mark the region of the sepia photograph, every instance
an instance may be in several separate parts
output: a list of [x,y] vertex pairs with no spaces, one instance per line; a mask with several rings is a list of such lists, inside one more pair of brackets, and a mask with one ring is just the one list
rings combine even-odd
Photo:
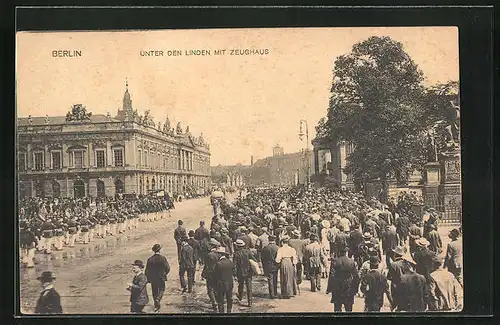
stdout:
[[19,304],[22,315],[97,314],[193,314],[354,313],[455,312],[463,310],[462,210],[459,53],[458,27],[263,28],[16,32],[16,174],[19,254]]

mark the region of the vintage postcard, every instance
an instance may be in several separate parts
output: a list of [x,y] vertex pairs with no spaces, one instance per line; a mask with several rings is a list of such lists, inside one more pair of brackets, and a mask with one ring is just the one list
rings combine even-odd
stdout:
[[406,312],[459,311],[463,306],[462,220],[458,29],[454,27],[408,27],[400,28],[286,28],[56,32],[18,32],[16,36],[16,141],[19,236],[20,308],[23,314],[146,314]]

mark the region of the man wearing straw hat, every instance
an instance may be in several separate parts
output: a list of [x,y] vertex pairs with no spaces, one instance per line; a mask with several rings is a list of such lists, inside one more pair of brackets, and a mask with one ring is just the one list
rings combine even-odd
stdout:
[[232,297],[234,284],[233,277],[233,262],[229,259],[229,255],[226,251],[224,247],[218,247],[217,251],[220,255],[219,261],[215,264],[214,273],[214,281],[216,285],[216,297],[218,309],[218,313],[224,313],[224,306],[226,301],[227,307],[226,313],[231,313],[232,309]]
[[415,262],[409,254],[404,254],[401,259],[407,263],[407,272],[401,276],[401,281],[398,285],[399,302],[397,305],[397,311],[418,312],[425,311],[429,297],[429,287],[426,278],[422,275],[415,272]]
[[297,254],[297,258],[298,260],[295,266],[296,266],[296,274],[297,282],[298,286],[302,281],[303,267],[303,256],[306,249],[306,243],[304,240],[300,239],[300,235],[301,235],[300,231],[296,229],[292,231],[292,237],[289,241],[289,246],[295,249]]
[[243,298],[243,290],[245,286],[246,288],[248,306],[251,307],[252,305],[252,281],[253,271],[250,264],[250,259],[255,260],[250,251],[247,247],[245,243],[242,239],[237,239],[235,243],[236,250],[233,256],[233,263],[235,267],[235,273],[238,283],[238,298],[240,302]]
[[35,314],[61,314],[63,313],[60,301],[60,297],[53,285],[53,280],[57,279],[53,275],[51,271],[45,271],[36,279],[41,282],[43,289],[39,297],[35,310]]
[[388,268],[388,272],[387,277],[391,282],[391,290],[393,301],[392,309],[398,309],[403,302],[404,296],[403,298],[404,293],[402,292],[401,285],[401,281],[402,276],[410,271],[409,263],[403,257],[406,253],[404,247],[398,246],[392,251],[393,255],[392,262],[389,263]]
[[432,259],[435,253],[429,250],[429,242],[423,236],[415,241],[417,247],[417,251],[413,254],[413,258],[416,263],[416,272],[424,276],[428,281],[430,278],[430,274],[432,271],[433,264]]

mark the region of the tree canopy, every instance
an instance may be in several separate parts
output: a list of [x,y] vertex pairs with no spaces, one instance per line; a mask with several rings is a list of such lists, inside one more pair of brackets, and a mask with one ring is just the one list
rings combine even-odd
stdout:
[[428,131],[432,128],[437,136],[436,140],[438,149],[443,149],[445,126],[453,123],[455,109],[451,100],[458,101],[458,82],[454,81],[425,88],[422,83],[424,79],[423,73],[405,51],[402,44],[387,37],[372,37],[354,45],[351,53],[338,57],[334,65],[331,93],[327,117],[321,119],[316,127],[318,137],[325,137],[335,142],[347,141],[354,145],[354,151],[349,155],[347,165],[344,171],[359,180],[370,180],[379,179],[384,181],[393,175],[400,182],[404,182],[412,171],[421,168],[427,160],[426,150],[429,137]]

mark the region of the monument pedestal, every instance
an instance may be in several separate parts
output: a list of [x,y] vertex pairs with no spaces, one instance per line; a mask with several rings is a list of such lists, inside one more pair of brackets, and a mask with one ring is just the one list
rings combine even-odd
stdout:
[[439,190],[441,183],[441,164],[438,162],[430,162],[424,165],[424,185],[422,189],[423,198],[426,205],[430,207],[436,207],[439,203]]
[[459,150],[454,150],[456,151],[444,152],[441,156],[441,160],[443,163],[444,174],[443,187],[443,191],[445,214],[447,219],[459,221],[461,218],[461,206],[462,202],[461,187],[461,178],[460,155]]

